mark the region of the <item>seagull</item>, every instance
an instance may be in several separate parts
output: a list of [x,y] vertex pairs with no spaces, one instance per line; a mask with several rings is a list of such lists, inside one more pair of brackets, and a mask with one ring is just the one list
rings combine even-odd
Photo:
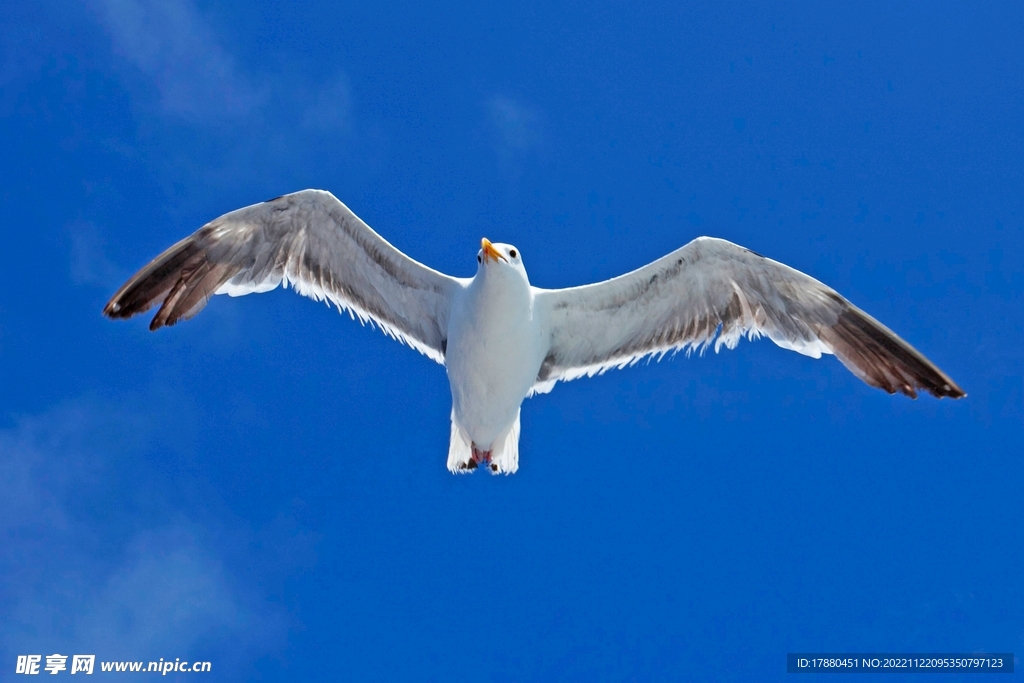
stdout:
[[832,353],[865,384],[916,398],[919,389],[938,397],[960,398],[966,394],[951,378],[901,338],[832,289],[806,274],[720,238],[700,237],[644,267],[606,281],[563,289],[543,289],[530,285],[521,252],[515,246],[482,239],[474,278],[454,278],[421,264],[392,246],[328,191],[305,190],[226,213],[163,252],[132,277],[112,297],[102,312],[110,318],[129,318],[160,304],[149,330],[173,325],[198,313],[215,293],[236,296],[270,291],[282,284],[318,301],[327,301],[446,367],[452,396],[451,428],[447,467],[454,473],[467,473],[484,466],[495,474],[517,472],[519,456],[520,408],[525,398],[550,391],[557,382],[595,375],[681,350],[735,348],[740,338],[767,337],[779,346],[815,358]]

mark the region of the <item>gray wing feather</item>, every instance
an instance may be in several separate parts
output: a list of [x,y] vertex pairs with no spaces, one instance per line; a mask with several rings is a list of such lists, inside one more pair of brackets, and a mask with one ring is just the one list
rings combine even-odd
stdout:
[[778,345],[817,358],[823,353],[834,354],[861,379],[890,393],[900,392],[915,398],[919,388],[938,396],[960,397],[966,395],[950,378],[907,343],[830,288],[807,275],[724,240],[703,237],[638,270],[601,283],[560,290],[535,290],[538,313],[547,317],[551,331],[550,346],[533,390],[548,391],[556,381],[588,376],[635,363],[645,357],[681,350],[703,349],[713,343],[716,353],[722,345],[733,349],[741,337],[756,338],[764,334]]
[[443,363],[450,300],[460,281],[424,266],[390,245],[329,192],[306,190],[224,214],[165,251],[120,287],[103,310],[111,318],[127,318],[161,304],[151,323],[152,331],[198,314],[213,294],[241,295],[272,290],[283,283],[307,297],[329,301],[359,318],[376,324],[385,332],[437,361]]

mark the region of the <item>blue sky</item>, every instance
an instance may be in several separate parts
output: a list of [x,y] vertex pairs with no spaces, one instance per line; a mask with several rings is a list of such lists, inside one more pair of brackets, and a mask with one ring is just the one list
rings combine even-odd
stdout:
[[[213,662],[213,680],[783,680],[788,651],[1024,651],[1024,503],[1022,497],[1024,238],[1024,60],[1020,3],[702,4],[406,4],[96,1],[13,3],[0,26],[0,197],[4,216],[0,282],[0,666],[11,672],[18,653],[95,653],[99,659],[201,659]],[[918,347],[969,392],[964,401],[894,398],[861,383],[832,358],[813,361],[763,341],[565,384],[524,404],[520,471],[513,477],[454,477],[445,470],[450,400],[444,368],[316,303],[282,291],[236,299],[218,297],[192,322],[150,334],[146,317],[120,324],[101,318],[101,307],[121,282],[164,248],[225,211],[307,187],[329,189],[400,250],[454,276],[472,275],[480,237],[517,244],[537,286],[558,287],[604,279],[647,263],[701,234],[724,237],[809,273],[832,286]]]

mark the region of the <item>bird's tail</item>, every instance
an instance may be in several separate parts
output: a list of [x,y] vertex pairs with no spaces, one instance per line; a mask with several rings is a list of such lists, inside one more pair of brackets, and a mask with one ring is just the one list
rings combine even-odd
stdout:
[[[517,472],[520,428],[520,416],[518,412],[516,418],[508,432],[497,439],[490,450],[482,453],[480,449],[475,447],[472,441],[455,422],[454,414],[452,415],[450,445],[447,466],[450,471],[457,474],[470,473],[480,466],[485,466],[493,474],[511,474]],[[480,455],[485,455],[486,461],[480,462]]]
[[514,474],[518,468],[520,425],[520,415],[518,411],[516,418],[508,433],[503,437],[498,437],[492,450],[491,465],[492,474]]
[[450,446],[447,461],[447,467],[451,472],[456,474],[469,473],[475,469],[472,459],[472,442],[457,425],[453,412],[451,419]]

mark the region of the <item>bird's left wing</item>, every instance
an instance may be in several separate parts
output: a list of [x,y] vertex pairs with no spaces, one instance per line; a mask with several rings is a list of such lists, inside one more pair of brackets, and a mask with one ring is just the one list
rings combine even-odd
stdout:
[[830,288],[807,275],[724,240],[703,237],[638,270],[601,283],[560,290],[535,289],[536,314],[548,322],[550,345],[533,390],[547,392],[556,381],[597,374],[634,363],[642,358],[681,349],[704,348],[713,342],[716,353],[722,345],[733,349],[741,337],[767,336],[779,346],[817,358],[823,353],[835,354],[853,373],[872,386],[915,397],[919,388],[938,396],[958,398],[965,394],[953,381],[913,347]]
[[162,304],[150,325],[151,331],[197,314],[214,294],[240,295],[269,291],[283,283],[305,296],[329,301],[357,316],[363,322],[372,321],[388,334],[443,364],[445,351],[450,299],[461,283],[410,258],[383,239],[329,192],[308,189],[224,214],[162,253],[119,288],[103,310],[110,318],[127,318],[145,311],[157,303]]

